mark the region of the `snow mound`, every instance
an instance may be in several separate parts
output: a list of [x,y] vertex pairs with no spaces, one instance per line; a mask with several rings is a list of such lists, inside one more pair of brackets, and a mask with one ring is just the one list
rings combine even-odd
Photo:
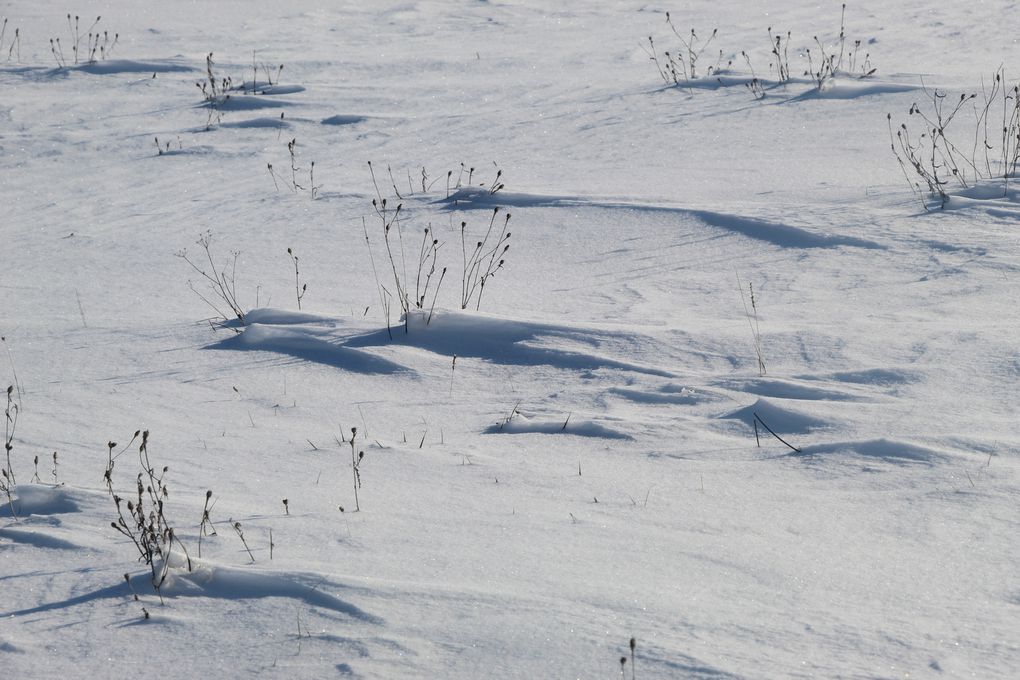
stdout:
[[329,366],[356,373],[381,374],[391,374],[399,372],[414,372],[408,368],[392,361],[318,337],[306,331],[276,328],[268,325],[250,324],[241,333],[214,344],[209,348],[249,351],[266,351],[285,355],[301,360]]
[[815,400],[836,401],[854,401],[858,399],[855,395],[842,391],[822,388],[807,384],[800,381],[769,378],[753,378],[749,379],[740,379],[724,382],[722,385],[728,388],[761,396],[781,399],[811,401]]
[[881,249],[882,245],[870,240],[847,236],[812,232],[799,227],[755,218],[745,217],[704,210],[689,210],[690,214],[709,225],[779,246],[791,248],[830,248],[844,246],[871,249]]
[[[295,102],[254,95],[229,95],[231,96],[218,101],[214,107],[222,111],[251,111],[269,108],[280,108],[298,106],[300,105]],[[202,102],[199,106],[207,108],[214,106],[209,102]]]
[[[51,515],[80,512],[80,503],[74,497],[74,493],[63,487],[53,487],[35,484],[19,484],[16,488],[16,496],[13,502],[15,512],[18,517],[24,517],[30,515]],[[11,510],[8,504],[4,503],[0,508],[0,516],[10,516]]]
[[799,455],[804,456],[849,456],[878,459],[897,464],[920,464],[930,466],[946,459],[947,455],[927,447],[907,442],[884,438],[859,441],[851,441],[805,446]]
[[[334,318],[303,312],[268,308],[261,308],[248,311],[245,315],[247,323],[273,325],[320,324],[333,326],[337,323]],[[236,326],[238,322],[232,321],[230,325]]]
[[18,529],[9,527],[0,528],[0,539],[6,539],[16,543],[46,549],[75,550],[82,548],[81,545],[53,536],[38,531]]
[[[919,86],[915,85],[887,82],[871,79],[838,77],[826,79],[820,88],[815,87],[793,98],[793,100],[801,100],[822,99],[845,100],[868,96],[904,93],[918,90]],[[815,81],[810,81],[813,86]]]
[[800,376],[804,380],[821,380],[848,383],[853,385],[876,386],[887,388],[897,387],[917,382],[923,378],[917,370],[892,367],[885,367],[847,371],[839,371],[826,375],[817,376],[809,375]]
[[363,122],[367,120],[365,116],[345,114],[338,114],[323,119],[319,122],[323,125],[332,126],[338,126],[351,125]]
[[639,389],[614,387],[609,389],[609,393],[637,403],[646,404],[662,404],[691,405],[714,400],[713,396],[684,386],[673,384],[666,384],[653,389],[643,390]]
[[[408,331],[395,327],[391,334],[384,329],[353,338],[345,344],[350,347],[368,347],[392,344],[408,345],[443,355],[478,358],[497,363],[520,365],[549,365],[565,369],[584,370],[611,368],[668,377],[673,374],[653,367],[606,357],[595,351],[581,351],[577,346],[598,348],[602,343],[611,340],[643,344],[646,340],[622,331],[605,331],[565,325],[514,320],[481,313],[437,309],[434,313],[412,312],[408,322]],[[555,344],[569,344],[570,348],[552,346]]]
[[278,117],[259,117],[242,121],[233,121],[220,123],[220,127],[242,129],[259,128],[282,129],[289,129],[291,126],[290,122]]
[[590,437],[614,439],[633,439],[628,435],[620,431],[583,418],[568,417],[561,420],[554,420],[546,418],[530,418],[516,412],[510,420],[493,425],[483,430],[487,434],[523,434],[527,433],[550,434],[563,434]]
[[637,202],[603,200],[580,196],[546,195],[500,191],[495,194],[484,188],[474,187],[462,187],[438,202],[452,209],[491,209],[495,207],[560,207],[567,208],[588,207],[612,210],[663,212],[689,216],[710,226],[782,247],[797,248],[833,248],[843,246],[870,249],[884,249],[882,245],[872,240],[836,234],[819,233],[784,223],[708,210]]
[[306,91],[306,87],[297,84],[283,85],[278,84],[270,85],[264,81],[245,81],[242,85],[234,86],[230,91],[244,93],[250,91],[256,91],[259,96],[269,96],[285,94],[294,94]]
[[179,73],[196,71],[194,67],[188,65],[177,59],[171,59],[148,61],[143,61],[119,59],[110,59],[89,64],[79,64],[71,69],[87,73],[101,75],[127,73]]
[[[303,582],[311,577],[295,573],[276,571],[272,573],[263,573],[253,570],[228,567],[192,561],[193,568],[190,572],[178,565],[181,559],[175,554],[175,567],[170,570],[168,578],[160,592],[165,596],[176,597],[207,597],[225,599],[255,599],[273,597],[289,598],[346,615],[366,623],[381,624],[382,620],[339,598]],[[133,577],[148,586],[150,574]],[[323,579],[319,577],[315,580],[321,583]]]
[[797,434],[805,434],[822,428],[829,427],[831,423],[766,399],[758,399],[754,404],[735,410],[720,417],[723,419],[740,421],[753,428],[757,417],[762,422],[781,436],[788,433]]

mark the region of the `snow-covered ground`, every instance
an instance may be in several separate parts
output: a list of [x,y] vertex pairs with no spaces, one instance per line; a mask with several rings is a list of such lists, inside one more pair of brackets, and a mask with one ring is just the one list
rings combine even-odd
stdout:
[[[611,678],[634,678],[1011,677],[1020,666],[1020,437],[1017,420],[1020,199],[998,179],[950,189],[947,209],[925,212],[891,152],[887,113],[921,131],[909,108],[987,88],[1000,64],[1011,84],[1020,74],[1014,3],[860,2],[846,8],[846,44],[860,38],[876,72],[864,80],[842,75],[817,88],[803,73],[813,37],[838,50],[840,4],[772,2],[696,3],[474,1],[137,3],[121,0],[69,7],[48,2],[0,4],[0,228],[5,248],[0,268],[0,381],[9,391],[11,496],[0,495],[0,676],[114,678],[142,672],[230,677]],[[176,538],[150,569],[116,523],[135,487],[146,466],[166,486],[163,517]],[[680,45],[664,20],[666,10],[682,35],[715,36],[697,64],[723,68],[716,76],[667,87],[645,50],[652,35],[659,60]],[[233,316],[185,257],[209,274],[201,237],[218,271],[232,278],[245,323],[219,318],[197,293]],[[768,28],[789,42],[790,82],[778,83]],[[88,29],[118,40],[108,58],[86,63]],[[974,105],[967,103],[956,129],[973,137]],[[402,320],[398,290],[424,303]],[[208,53],[217,87],[233,88],[209,101]],[[743,50],[763,87],[757,100]],[[74,65],[74,13],[82,36]]]

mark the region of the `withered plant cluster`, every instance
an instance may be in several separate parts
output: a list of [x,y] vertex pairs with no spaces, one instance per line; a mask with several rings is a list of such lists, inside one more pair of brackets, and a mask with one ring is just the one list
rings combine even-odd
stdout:
[[213,124],[218,124],[222,117],[222,110],[231,97],[230,91],[234,88],[230,76],[219,78],[214,71],[213,53],[209,52],[206,57],[206,80],[196,82],[196,86],[201,90],[208,112],[206,124],[206,129],[210,129]]
[[[678,29],[669,12],[665,12],[666,24],[680,44],[674,49],[658,53],[653,36],[649,36],[644,48],[666,86],[688,87],[693,92],[694,82],[732,74],[733,58],[726,59],[723,50],[719,50],[714,63],[702,71],[700,67],[705,52],[718,35],[718,29],[713,29],[707,38],[700,38],[695,28],[685,31]],[[820,91],[835,76],[866,78],[877,72],[871,64],[869,52],[862,53],[861,39],[850,40],[846,35],[845,15],[846,5],[842,4],[839,35],[829,47],[816,35],[811,38],[816,50],[809,47],[801,48],[799,52],[806,58],[808,66],[802,75]],[[792,32],[774,32],[770,25],[766,30],[769,50],[768,80],[759,77],[752,64],[750,55],[743,50],[738,53],[747,67],[749,79],[743,83],[755,99],[764,99],[768,86],[790,82],[794,78],[790,63]]]
[[197,260],[192,258],[186,249],[179,250],[175,255],[185,261],[200,278],[198,284],[189,279],[188,284],[189,288],[216,313],[218,319],[226,323],[235,319],[243,325],[245,324],[245,312],[239,301],[237,290],[237,262],[240,255],[240,251],[232,251],[231,256],[223,265],[217,265],[212,252],[213,235],[211,231],[207,231],[199,237],[196,243],[203,253]]
[[50,38],[51,53],[59,68],[66,68],[70,65],[76,65],[80,63],[93,64],[109,57],[119,39],[119,34],[115,33],[112,41],[107,30],[100,31],[98,25],[103,17],[99,16],[84,30],[79,15],[72,16],[69,12],[66,19],[70,42],[70,62],[64,52],[60,37]]
[[950,186],[967,189],[983,181],[1002,179],[1002,196],[1008,195],[1010,179],[1015,177],[1020,155],[1020,83],[1009,84],[1001,67],[993,74],[989,84],[982,83],[981,92],[963,93],[956,97],[937,89],[922,89],[927,99],[923,107],[917,103],[911,104],[907,119],[894,127],[891,113],[887,115],[891,148],[910,186],[926,210],[933,207],[944,208],[950,200]]
[[[138,560],[150,568],[151,584],[159,595],[171,568],[171,553],[175,542],[184,554],[188,571],[192,570],[191,560],[183,543],[177,536],[165,512],[165,504],[169,497],[169,489],[164,480],[169,468],[164,466],[159,472],[151,463],[148,452],[149,431],[138,432],[117,456],[112,453],[117,446],[115,442],[108,442],[108,464],[104,479],[117,510],[117,520],[111,523],[112,527],[131,541],[139,553]],[[143,470],[137,474],[134,492],[130,498],[124,499],[114,491],[113,472],[117,457],[132,446],[140,434],[141,440],[138,448],[139,464]]]
[[17,54],[17,61],[20,62],[20,27],[14,27],[12,36],[5,47],[5,38],[7,34],[8,18],[4,17],[0,27],[0,54],[2,54],[6,46],[7,54],[7,62],[11,61]]
[[[394,298],[403,316],[405,332],[409,330],[411,313],[429,311],[424,320],[427,326],[431,322],[439,292],[448,270],[448,266],[438,267],[439,252],[445,244],[430,224],[422,229],[422,238],[417,247],[417,257],[408,252],[403,239],[406,220],[402,201],[392,208],[389,200],[382,195],[373,166],[368,162],[376,194],[372,206],[381,228],[382,239],[393,284],[392,291],[380,282],[367,225],[363,223],[364,235],[380,299],[391,337],[390,316]],[[494,207],[484,233],[479,237],[471,237],[466,220],[461,222],[462,269],[460,303],[461,309],[466,309],[472,304],[479,310],[486,283],[505,265],[505,257],[510,247],[511,233],[509,229],[510,213],[504,212],[500,221],[501,207]],[[446,197],[450,197],[450,191],[463,188],[464,165],[456,182],[451,186],[452,170],[447,173]],[[491,195],[503,189],[502,171],[497,167],[495,177],[485,190]],[[429,182],[427,172],[423,166],[421,173],[422,192],[426,193],[439,179]],[[393,189],[398,199],[402,197],[388,168]],[[475,168],[467,169],[467,183],[473,179]]]
[[[681,45],[676,50],[663,52],[663,61],[659,61],[653,37],[649,36],[646,52],[654,64],[665,84],[681,86],[689,81],[699,78],[698,65],[704,52],[716,37],[718,29],[713,29],[707,40],[699,38],[694,28],[689,29],[689,33],[680,31],[673,22],[670,13],[665,12],[666,23]],[[707,68],[705,75],[710,76],[719,69],[724,54],[720,50],[717,62]]]

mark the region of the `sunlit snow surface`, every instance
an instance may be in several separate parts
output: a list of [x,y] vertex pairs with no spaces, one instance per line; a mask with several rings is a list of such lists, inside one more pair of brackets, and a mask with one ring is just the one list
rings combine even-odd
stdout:
[[[0,675],[12,678],[118,678],[142,673],[293,678],[613,678],[634,668],[636,678],[1012,677],[1020,666],[1018,347],[1020,196],[994,182],[955,190],[947,210],[924,213],[889,149],[888,113],[898,120],[937,87],[954,96],[980,90],[1000,63],[1011,80],[1020,73],[1012,3],[851,3],[845,25],[878,70],[869,79],[838,78],[817,91],[801,73],[814,35],[831,47],[839,34],[840,4],[572,2],[138,3],[119,0],[92,6],[8,2],[0,62],[0,332],[0,380],[19,409],[10,456],[17,487],[0,505]],[[133,432],[149,429],[149,458],[166,476],[165,511],[191,558],[175,548],[159,595],[133,544],[110,526],[118,514],[102,477],[115,441],[114,492],[131,498],[141,466]],[[676,50],[664,11],[682,31],[719,32],[699,63],[726,67],[683,88],[665,87],[642,46]],[[211,322],[201,277],[178,254],[205,256],[196,240],[209,231],[217,267],[236,259],[237,294],[248,324]],[[505,264],[464,310],[462,269],[497,207],[496,232],[511,213]],[[67,12],[120,38],[109,59],[74,66]],[[438,240],[437,267],[421,309],[401,319],[394,270],[414,296],[422,239]],[[770,67],[768,30],[792,37],[790,83],[778,84]],[[216,76],[232,88],[212,107],[200,91],[210,51]],[[390,231],[391,266],[373,199],[403,215]],[[762,101],[751,96],[743,49],[766,85]],[[198,536],[208,489],[215,535]],[[57,66],[48,40],[59,37],[68,68]],[[362,452],[357,503],[351,458]]]

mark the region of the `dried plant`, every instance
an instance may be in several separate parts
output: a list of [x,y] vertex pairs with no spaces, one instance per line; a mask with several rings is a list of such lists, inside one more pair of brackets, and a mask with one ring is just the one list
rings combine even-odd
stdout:
[[[922,89],[928,100],[924,107],[914,102],[908,112],[909,119],[920,121],[920,127],[902,122],[894,129],[891,113],[887,115],[891,149],[906,179],[926,210],[936,206],[942,210],[950,200],[950,184],[965,189],[979,182],[1000,178],[1003,183],[1002,195],[1007,196],[1010,180],[1015,176],[1020,157],[1020,83],[1008,84],[1003,69],[999,68],[993,75],[989,85],[982,84],[980,93],[960,94],[958,98],[938,89]],[[965,115],[970,110],[972,119]]]
[[355,511],[360,511],[360,505],[358,492],[361,487],[360,465],[364,458],[364,451],[357,452],[355,442],[357,431],[357,427],[351,427],[351,438],[350,442],[352,463],[352,473],[355,502]]
[[[431,224],[424,228],[417,259],[406,253],[403,241],[403,224],[405,213],[402,202],[392,209],[388,200],[382,195],[371,161],[368,164],[376,194],[372,206],[381,224],[383,244],[393,279],[393,292],[380,284],[367,227],[363,221],[365,239],[382,306],[386,313],[389,331],[389,309],[392,299],[396,299],[404,318],[405,333],[409,328],[408,320],[411,312],[429,310],[424,317],[427,326],[431,322],[442,284],[449,268],[439,264],[439,256],[444,244]],[[499,224],[496,218],[501,208],[493,209],[486,231],[470,250],[467,222],[461,222],[462,272],[460,303],[462,309],[467,309],[471,303],[479,310],[486,284],[504,265],[511,235],[508,228],[510,217],[508,212]],[[469,185],[475,173],[475,167],[468,168],[462,163],[455,182],[453,170],[447,173],[447,192],[463,187],[466,174]],[[490,196],[504,189],[503,173],[497,164],[493,181],[479,184]],[[423,190],[429,190],[428,176],[423,167]],[[413,278],[407,274],[409,269],[415,272]]]
[[[430,286],[436,273],[438,252],[442,244],[435,238],[433,238],[431,226],[425,228],[419,254],[415,287],[415,296],[414,303],[417,308],[423,310],[427,299]],[[426,321],[427,326],[431,321],[438,294],[448,268],[443,267],[439,275],[432,298],[432,305]]]
[[201,277],[205,290],[200,290],[192,280],[188,281],[188,287],[220,317],[225,323],[235,319],[245,325],[245,314],[239,302],[236,287],[236,271],[240,251],[232,251],[231,257],[218,269],[211,251],[213,239],[212,232],[207,230],[195,243],[201,248],[203,254],[198,261],[191,258],[186,249],[177,252],[176,256],[181,258]]
[[310,162],[308,173],[308,183],[306,187],[302,178],[299,183],[299,177],[303,177],[304,173],[297,156],[297,138],[293,138],[287,144],[290,168],[289,178],[285,175],[277,173],[271,163],[267,163],[267,168],[277,191],[279,191],[281,182],[294,193],[302,191],[309,191],[312,199],[317,198],[321,185],[316,185],[314,175],[315,161]]
[[[154,137],[154,141],[157,151],[157,155],[160,156],[170,153],[172,141],[166,141],[165,145],[156,137]],[[178,135],[178,150],[182,150],[183,146],[182,141]]]
[[[82,31],[80,16],[67,13],[66,18],[68,31],[70,39],[70,50],[74,65],[81,63],[93,64],[108,57],[115,47],[119,39],[119,34],[115,33],[112,42],[107,31],[99,32],[98,27],[102,17],[98,15],[93,23]],[[63,46],[59,37],[50,39],[51,53],[59,68],[68,68],[68,60],[63,51]]]
[[820,61],[816,70],[811,48],[806,49],[806,55],[808,59],[808,69],[804,75],[812,78],[817,88],[822,89],[826,82],[837,75],[842,74],[860,78],[866,78],[874,74],[878,70],[871,66],[870,53],[865,53],[862,58],[860,52],[862,42],[859,38],[853,41],[852,47],[848,47],[845,24],[845,15],[846,6],[845,2],[841,9],[840,31],[834,47],[827,49],[816,35],[812,38],[818,49],[818,54]]
[[202,537],[211,535],[215,536],[217,533],[210,517],[210,513],[215,503],[210,504],[213,491],[207,490],[205,497],[202,516],[199,527],[198,548],[198,557],[201,558],[201,553]]
[[9,385],[6,392],[5,425],[4,447],[5,451],[5,462],[4,467],[0,469],[0,492],[5,495],[13,517],[17,516],[13,500],[14,489],[16,485],[16,480],[12,465],[11,455],[18,417],[20,409],[13,399],[14,385]]
[[255,560],[253,553],[247,543],[243,533],[242,527],[240,522],[236,522],[231,519],[230,521],[233,528],[238,535],[250,557],[251,560],[254,564]]
[[[688,32],[680,32],[666,12],[667,23],[675,36],[681,41],[677,51],[657,53],[654,40],[650,35],[647,46],[642,46],[663,81],[666,85],[687,86],[693,91],[692,82],[726,72],[733,64],[732,59],[723,65],[724,53],[720,50],[715,64],[702,71],[698,69],[703,54],[716,37],[717,29],[712,32],[707,39],[701,40],[693,28]],[[870,54],[862,50],[862,40],[849,41],[846,31],[846,5],[842,4],[839,34],[830,48],[817,36],[813,37],[814,48],[804,48],[798,53],[806,58],[808,66],[803,75],[812,79],[816,88],[820,90],[836,75],[865,79],[877,72],[870,62]],[[794,79],[790,59],[791,48],[798,54],[792,43],[792,34],[788,31],[784,34],[768,26],[766,30],[769,43],[769,69],[772,78],[767,81],[756,74],[747,51],[739,52],[750,73],[750,80],[743,83],[755,99],[764,99],[767,85],[788,83]]]
[[495,228],[499,207],[494,207],[488,227],[483,237],[477,241],[469,254],[467,244],[467,222],[461,222],[461,235],[463,267],[461,297],[461,308],[465,309],[475,300],[476,310],[480,309],[480,304],[486,283],[504,266],[505,261],[504,257],[509,250],[511,233],[508,229],[511,213],[506,213],[503,221],[502,228],[497,232]]
[[[678,50],[663,52],[663,61],[659,61],[653,37],[648,36],[648,46],[645,50],[666,85],[680,85],[699,78],[698,65],[703,53],[716,37],[718,29],[714,29],[707,39],[700,39],[694,27],[687,32],[680,31],[673,22],[669,12],[665,12],[666,23],[680,43]],[[722,57],[721,51],[716,66],[710,66],[705,73],[710,76],[714,70],[718,70]]]
[[287,253],[291,260],[294,268],[295,284],[295,291],[298,310],[301,310],[301,302],[307,291],[307,283],[303,284],[300,283],[299,259],[293,252],[291,248],[287,248]]
[[[20,28],[14,28],[13,32],[13,36],[7,46],[7,62],[11,61],[12,57],[17,53],[17,61],[20,62]],[[4,42],[8,23],[8,19],[5,17],[0,28],[0,54],[4,49]]]
[[752,333],[757,362],[757,368],[760,376],[766,375],[766,367],[764,362],[761,337],[757,312],[757,302],[753,287],[753,283],[748,283],[748,289],[750,301],[750,308],[748,308],[747,299],[744,297],[742,285],[738,274],[737,278],[738,290],[740,293],[745,315]]
[[[256,51],[252,50],[252,69],[253,75],[251,83],[251,94],[258,94],[260,93],[265,94],[267,89],[279,84],[284,64],[274,65],[263,62],[256,62]],[[258,80],[258,74],[260,67],[265,75],[265,86],[260,91]],[[247,83],[243,87],[244,91],[247,91]],[[275,72],[276,82],[273,79]]]
[[[193,568],[186,548],[177,536],[166,515],[165,504],[169,497],[169,489],[164,480],[169,468],[164,466],[159,473],[151,463],[148,451],[149,431],[145,430],[141,435],[141,441],[138,449],[139,461],[142,471],[137,475],[135,492],[132,498],[125,500],[113,491],[112,469],[112,454],[107,469],[110,492],[117,510],[117,520],[111,523],[112,527],[131,541],[139,553],[138,559],[149,567],[153,587],[162,600],[161,589],[169,573],[171,552],[175,542],[185,554],[188,572]],[[111,442],[107,447],[111,453],[117,444]]]
[[206,124],[206,130],[211,129],[212,125],[220,123],[223,108],[230,98],[230,91],[233,86],[231,77],[218,78],[214,72],[213,52],[206,54],[206,81],[199,81],[195,84],[202,92],[208,112]]

